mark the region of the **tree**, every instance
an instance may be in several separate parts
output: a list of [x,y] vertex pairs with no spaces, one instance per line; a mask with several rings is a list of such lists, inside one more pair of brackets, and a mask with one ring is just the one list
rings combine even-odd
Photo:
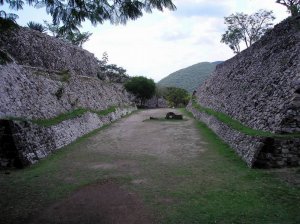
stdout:
[[102,56],[102,61],[105,66],[108,62],[109,61],[108,54],[107,52],[104,52]]
[[30,21],[30,22],[27,23],[27,26],[32,29],[38,31],[42,33],[46,32],[47,28],[42,25],[42,24]]
[[169,105],[173,107],[178,107],[182,106],[182,107],[187,105],[190,99],[190,96],[188,92],[184,89],[179,88],[175,87],[167,87],[165,92],[164,95],[165,99],[167,100]]
[[276,3],[282,4],[282,5],[286,6],[288,10],[291,14],[291,16],[296,16],[300,15],[300,0],[276,0]]
[[222,36],[221,42],[226,44],[236,53],[240,53],[240,42],[243,41],[247,47],[251,46],[255,42],[259,40],[265,33],[265,32],[271,28],[273,24],[272,22],[275,18],[272,11],[260,10],[253,14],[249,15],[242,13],[236,13],[224,18],[225,22],[224,23],[228,26],[226,32]]
[[51,35],[57,38],[64,40],[73,44],[74,45],[81,47],[89,38],[92,34],[93,33],[87,32],[80,32],[79,30],[71,31],[73,30],[62,31],[60,26],[58,25],[50,24],[46,21],[44,21],[47,30],[50,31]]
[[239,29],[236,29],[231,31],[227,30],[222,36],[221,42],[225,43],[225,44],[229,45],[229,46],[234,52],[235,53],[240,53],[240,44],[242,37],[242,35]]
[[103,22],[108,21],[114,24],[124,24],[129,20],[134,20],[142,16],[144,12],[151,13],[154,8],[162,12],[164,8],[172,10],[176,10],[176,7],[171,0],[93,0],[95,1],[87,0],[13,0],[0,0],[0,5],[8,2],[10,9],[19,10],[23,9],[24,2],[35,7],[45,7],[48,14],[52,16],[54,25],[59,25],[63,23],[62,30],[77,31],[83,21],[90,20],[93,25],[105,23]]
[[124,84],[126,90],[131,93],[135,95],[140,102],[140,106],[143,106],[146,100],[151,98],[155,93],[155,84],[153,80],[142,76],[137,76],[139,77],[133,77],[128,81]]
[[81,32],[79,31],[75,32],[69,31],[71,32],[64,33],[64,35],[62,37],[73,44],[74,45],[78,45],[76,46],[82,47],[82,46],[85,42],[89,40],[89,37],[93,34],[89,32]]
[[[14,22],[16,22],[16,20],[18,17],[16,14],[12,13],[7,13],[3,10],[0,10],[0,18],[5,19],[3,20],[8,20]],[[0,4],[1,4],[1,0],[0,0]]]

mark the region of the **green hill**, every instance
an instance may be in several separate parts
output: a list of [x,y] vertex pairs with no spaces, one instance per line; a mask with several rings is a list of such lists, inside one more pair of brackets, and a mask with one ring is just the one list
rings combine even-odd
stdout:
[[215,62],[202,62],[188,67],[177,71],[173,73],[172,73],[158,82],[159,85],[164,86],[172,86],[181,88],[185,89],[190,92],[191,92],[197,88],[201,83],[207,79],[209,75],[213,72],[217,64],[219,64],[223,62],[221,61],[217,61]]

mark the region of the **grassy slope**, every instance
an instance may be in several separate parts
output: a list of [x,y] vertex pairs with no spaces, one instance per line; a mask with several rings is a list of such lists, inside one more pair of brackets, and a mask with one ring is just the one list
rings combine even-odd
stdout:
[[197,88],[201,83],[207,79],[210,74],[214,71],[216,64],[221,63],[219,62],[202,62],[197,64],[196,64],[172,73],[158,82],[159,85],[166,86],[172,86],[182,88],[187,90],[187,91],[191,92]]
[[[88,138],[95,133],[86,136],[69,146],[37,164],[24,170],[12,171],[10,175],[0,174],[0,208],[1,212],[0,223],[6,223],[11,220],[15,223],[22,223],[30,213],[36,212],[57,200],[65,197],[76,189],[84,185],[112,177],[121,185],[130,190],[137,192],[144,200],[147,206],[153,210],[158,223],[206,223],[270,223],[283,223],[287,224],[300,223],[300,189],[286,184],[273,177],[268,171],[249,169],[233,152],[229,147],[225,144],[209,129],[202,123],[194,121],[203,139],[207,144],[208,149],[198,157],[194,157],[187,160],[181,160],[176,163],[160,162],[158,158],[151,156],[120,154],[100,154],[93,151],[87,151],[86,144],[92,139]],[[87,164],[95,162],[102,162],[107,163],[121,159],[129,159],[137,162],[140,169],[139,173],[122,172],[114,170],[88,169]],[[141,178],[147,179],[147,184],[133,185],[131,180]]]

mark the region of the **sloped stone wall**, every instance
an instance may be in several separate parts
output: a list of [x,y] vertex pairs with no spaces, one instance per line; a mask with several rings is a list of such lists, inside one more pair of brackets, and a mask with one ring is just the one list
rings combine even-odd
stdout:
[[76,75],[97,77],[97,73],[101,70],[97,60],[93,54],[79,47],[70,44],[64,41],[31,29],[30,28],[20,27],[0,34],[0,49],[8,53],[12,56],[17,64],[20,64],[54,70],[68,70]]
[[[244,125],[256,130],[270,132],[280,134],[285,134],[289,133],[293,134],[300,133],[300,17],[289,18],[276,26],[257,42],[247,49],[221,64],[217,65],[216,69],[208,80],[198,88],[194,98],[198,104],[205,108],[226,114]],[[300,138],[294,137],[265,137],[251,136],[234,129],[212,116],[193,108],[191,102],[187,108],[193,113],[195,117],[208,125],[216,134],[233,148],[250,167],[275,167],[300,166]]]
[[300,17],[289,19],[277,25],[260,40],[244,51],[232,58],[217,66],[216,70],[208,80],[198,88],[196,95],[200,105],[225,113],[238,120],[247,126],[255,129],[269,131],[276,133],[289,133],[300,132]]
[[[63,41],[30,29],[20,27],[12,30],[1,31],[0,42],[0,140],[5,140],[5,147],[0,146],[0,166],[24,166],[33,163],[70,143],[80,137],[94,130],[112,122],[137,109],[135,105],[131,100],[132,96],[125,90],[121,82],[127,79],[126,75],[118,77],[103,74],[97,59],[90,53],[80,48]],[[78,109],[89,112],[71,119],[66,117],[64,121],[56,122],[50,126],[36,125],[35,120],[45,120],[54,118],[62,114],[70,114]],[[105,116],[99,115],[98,111],[104,111],[111,108],[117,109]]]
[[109,83],[102,81],[97,78],[82,76],[76,76],[65,74],[61,75],[49,70],[30,68],[12,63],[7,65],[0,65],[0,117],[22,117],[30,119],[47,119],[77,108],[86,108],[96,110],[102,110],[111,106],[126,105],[132,104],[128,94],[120,83]]
[[[130,100],[130,96],[120,83],[109,83],[92,77],[64,74],[51,70],[25,66],[12,63],[6,65],[0,65],[0,120],[9,122],[9,129],[5,128],[5,133],[0,134],[0,139],[11,139],[12,141],[6,142],[6,146],[10,142],[9,149],[5,147],[0,147],[0,165],[5,167],[8,166],[15,166],[19,167],[28,165],[33,163],[70,143],[80,137],[94,130],[112,122],[137,109]],[[40,119],[40,120],[53,118],[59,115],[78,109],[82,108],[94,111],[100,111],[111,107],[116,107],[116,111],[111,113],[106,116],[100,116],[95,113],[88,112],[81,116],[68,120],[63,121],[55,125],[48,127],[39,126],[28,121]],[[24,121],[16,121],[19,119]],[[6,133],[10,132],[10,136]]]

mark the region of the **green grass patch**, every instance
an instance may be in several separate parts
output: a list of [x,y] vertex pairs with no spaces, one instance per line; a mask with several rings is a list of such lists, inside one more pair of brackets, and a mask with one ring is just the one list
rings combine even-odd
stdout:
[[55,125],[60,123],[63,121],[71,119],[82,116],[83,115],[88,112],[91,112],[96,114],[100,116],[105,116],[111,113],[116,111],[117,107],[113,106],[104,110],[100,110],[100,111],[82,108],[79,108],[69,112],[63,113],[53,118],[47,119],[42,119],[30,120],[25,118],[11,117],[7,117],[3,119],[10,120],[23,121],[27,121],[31,122],[40,126],[47,127]]
[[34,120],[32,122],[38,125],[46,127],[52,126],[57,124],[63,121],[75,118],[81,116],[86,113],[89,112],[95,113],[100,116],[104,116],[108,115],[108,114],[116,111],[116,107],[112,106],[114,107],[110,107],[104,110],[99,111],[82,108],[76,109],[72,111],[65,113],[59,115],[55,117],[50,119]]
[[283,134],[275,134],[270,132],[258,130],[253,129],[244,125],[240,122],[232,118],[226,114],[224,113],[215,111],[209,108],[206,108],[198,104],[195,100],[196,99],[192,99],[192,106],[199,111],[206,114],[211,115],[218,119],[220,121],[232,128],[247,135],[254,136],[266,137],[281,138],[298,138],[300,137],[300,133],[295,133],[289,134],[291,133]]

